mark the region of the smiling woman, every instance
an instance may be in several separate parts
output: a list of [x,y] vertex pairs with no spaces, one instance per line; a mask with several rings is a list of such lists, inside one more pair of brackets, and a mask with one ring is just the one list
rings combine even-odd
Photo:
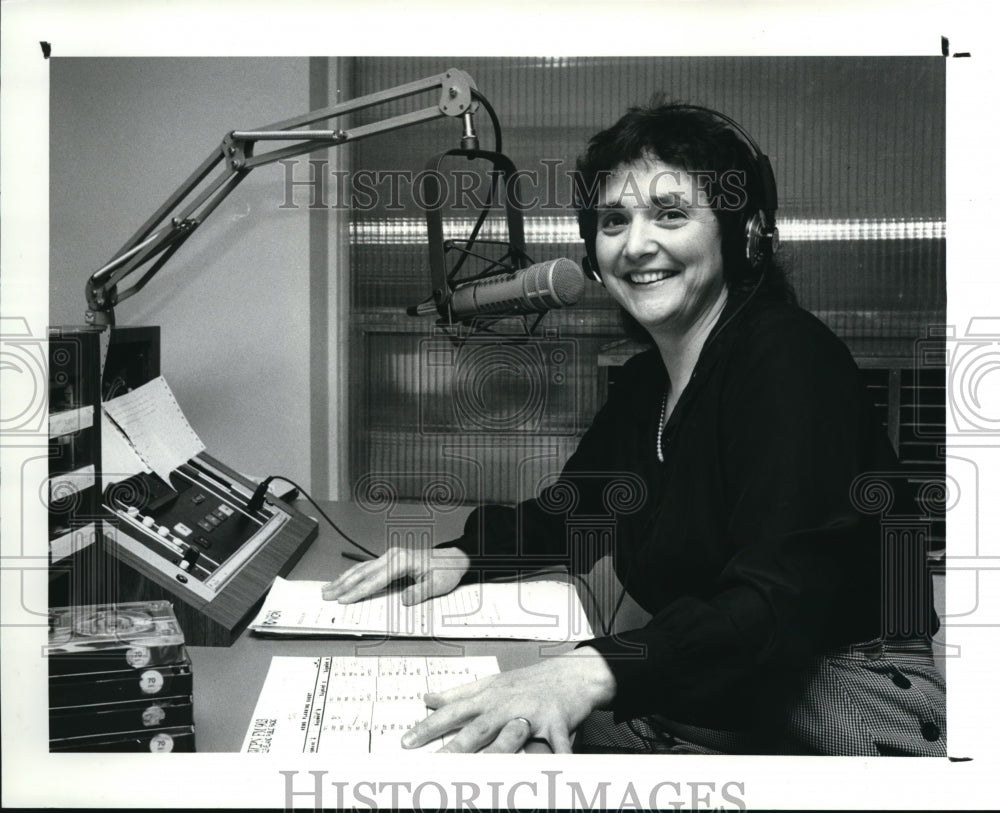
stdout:
[[[589,640],[571,653],[425,699],[434,712],[411,730],[403,744],[414,747],[452,730],[447,750],[518,750],[530,736],[545,738],[556,751],[656,750],[673,752],[944,756],[944,689],[929,648],[936,621],[926,597],[930,584],[921,559],[904,545],[883,546],[882,528],[856,492],[873,475],[890,487],[899,465],[848,349],[816,318],[799,308],[774,258],[776,193],[769,162],[739,125],[717,112],[684,105],[659,104],[629,111],[616,125],[594,137],[578,166],[580,194],[579,221],[591,272],[653,347],[627,362],[621,378],[555,483],[515,508],[484,506],[470,514],[463,536],[428,555],[400,549],[353,569],[323,591],[330,600],[354,601],[405,575],[414,579],[405,599],[416,602],[497,571],[524,571],[558,564],[582,574],[607,554],[622,585],[651,616],[647,624]],[[745,195],[724,194],[721,179],[745,178]],[[634,484],[622,500],[622,482]]]
[[598,209],[596,247],[597,266],[602,269],[601,278],[612,298],[651,335],[663,355],[676,359],[670,378],[673,404],[686,383],[701,348],[727,302],[719,224],[709,204],[708,193],[696,185],[691,174],[650,157],[616,168],[602,187]]

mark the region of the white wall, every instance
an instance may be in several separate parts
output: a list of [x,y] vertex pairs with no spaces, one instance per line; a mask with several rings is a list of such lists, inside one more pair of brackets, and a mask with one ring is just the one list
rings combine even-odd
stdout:
[[[255,169],[143,290],[116,310],[119,325],[160,325],[162,333],[162,370],[187,417],[214,457],[249,475],[284,474],[310,487],[310,426],[309,257],[308,210],[279,209],[284,196],[282,167],[275,165]],[[153,58],[51,59],[50,115],[50,320],[53,325],[81,324],[85,308],[84,283],[232,129],[251,129],[303,113],[310,108],[308,59]]]

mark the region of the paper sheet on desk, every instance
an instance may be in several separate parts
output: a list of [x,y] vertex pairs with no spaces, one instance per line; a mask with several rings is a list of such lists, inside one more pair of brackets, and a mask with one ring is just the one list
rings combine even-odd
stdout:
[[400,592],[386,593],[348,605],[322,600],[322,581],[290,581],[277,577],[259,614],[250,625],[250,630],[273,635],[334,635],[559,641],[573,642],[591,639],[593,635],[574,584],[549,580],[462,585],[450,593],[413,606],[403,606]]
[[165,379],[161,376],[128,393],[106,402],[103,409],[126,436],[141,459],[167,483],[172,471],[206,448],[187,421]]
[[439,749],[449,737],[433,741],[418,749],[405,751],[400,742],[403,733],[430,713],[423,701],[424,693],[441,691],[500,672],[494,656],[436,657],[411,656],[343,657],[274,656],[271,663],[241,749],[243,753],[296,754],[301,753],[416,753]]

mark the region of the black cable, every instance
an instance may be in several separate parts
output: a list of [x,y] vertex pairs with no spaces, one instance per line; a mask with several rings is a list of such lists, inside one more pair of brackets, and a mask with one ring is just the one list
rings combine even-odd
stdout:
[[[524,571],[532,576],[552,574],[568,576],[584,589],[594,608],[603,636],[607,637],[611,635],[613,626],[624,600],[627,591],[623,586],[620,591],[614,607],[608,620],[606,621],[599,601],[594,591],[583,574],[570,573],[561,567],[552,567],[536,570]],[[518,575],[497,577],[490,579],[497,582],[508,581],[515,581],[521,578],[520,572]]]
[[735,309],[717,329],[714,329],[706,342],[706,345],[714,341],[731,322],[735,319],[757,294],[762,287],[766,272],[762,272],[759,276],[753,288],[747,296],[737,305]]
[[[299,494],[306,498],[335,531],[352,545],[372,558],[377,560],[379,555],[371,551],[359,542],[356,542],[335,522],[328,515],[316,502],[305,489],[293,480],[278,474],[273,474],[260,482],[247,504],[247,512],[252,514],[257,512],[263,504],[263,495],[267,495],[267,487],[276,480],[282,480],[297,490]],[[594,605],[595,609],[600,610],[596,594],[581,574],[573,573],[566,574],[565,569],[551,567],[531,571],[531,576],[543,576],[547,574],[569,575],[583,586]],[[520,574],[515,576],[500,576],[492,581],[514,581],[521,578]],[[624,589],[619,596],[612,620],[613,621],[625,597]],[[610,629],[601,618],[601,627],[605,635],[610,635]],[[256,505],[259,496],[260,505]]]
[[481,103],[486,110],[491,120],[493,126],[495,143],[494,148],[495,152],[502,153],[502,135],[501,128],[497,114],[487,98],[476,89],[472,89],[471,94],[473,98]]
[[258,486],[247,505],[247,511],[252,514],[259,510],[262,505],[269,485],[276,479],[284,481],[294,487],[314,507],[333,529],[349,543],[374,559],[379,556],[354,540],[337,525],[326,513],[309,494],[306,490],[293,481],[286,477],[278,475],[273,475],[264,479]]
[[[623,584],[619,593],[619,595],[610,617],[607,626],[603,628],[605,630],[604,634],[609,637],[612,633],[617,616],[620,610],[627,592],[627,587]],[[602,627],[603,625],[603,618],[602,620]]]
[[[466,253],[471,250],[491,208],[498,179],[494,173],[486,201],[466,242]],[[494,133],[494,151],[502,154],[502,132],[500,123],[495,111],[487,98],[476,90],[472,90],[472,96],[483,105],[490,117]],[[462,254],[449,276],[449,280],[454,278],[466,260],[468,254]]]
[[[465,241],[465,252],[460,257],[448,275],[449,282],[453,280],[464,264],[492,207],[493,200],[498,180],[494,173],[487,198],[479,214],[472,230]],[[490,118],[494,134],[494,151],[502,154],[502,129],[497,114],[488,99],[477,90],[472,89],[471,96],[483,106]],[[422,304],[429,302],[433,299],[432,295],[425,298]]]
[[[379,555],[368,549],[353,539],[331,519],[304,488],[287,477],[273,474],[261,481],[247,505],[248,513],[255,513],[261,507],[269,485],[275,480],[282,480],[296,489],[320,514],[333,529],[350,544],[372,558],[377,559]],[[581,574],[568,573],[562,568],[546,568],[531,571],[532,576],[551,574],[568,575],[576,581],[587,593],[597,613],[601,614],[600,623],[604,636],[610,635],[613,624],[623,602],[626,592],[625,587],[621,590],[609,622],[605,623],[597,597],[590,585]],[[519,579],[520,575],[496,578],[492,581],[513,581]],[[255,504],[258,499],[259,494],[260,505]]]
[[[305,489],[289,478],[279,475],[272,475],[264,479],[257,487],[247,504],[247,512],[253,514],[260,510],[270,484],[276,479],[287,483],[297,490],[319,513],[334,530],[349,543],[373,559],[377,559],[379,555],[354,540],[330,518]],[[562,567],[555,568],[551,567],[530,571],[530,575],[535,576],[551,574],[558,575],[567,575],[574,579],[586,592],[599,618],[601,629],[604,636],[610,636],[616,618],[627,592],[625,586],[621,589],[610,619],[606,622],[595,592],[582,574],[569,573]],[[508,577],[498,577],[491,581],[515,581],[521,578],[520,574]]]

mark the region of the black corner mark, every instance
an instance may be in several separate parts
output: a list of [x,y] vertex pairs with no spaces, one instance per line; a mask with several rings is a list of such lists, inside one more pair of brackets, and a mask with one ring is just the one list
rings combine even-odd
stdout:
[[41,41],[40,44],[43,56],[44,59],[49,59],[51,54],[51,44],[46,41]]
[[[950,43],[948,38],[942,35],[941,38],[941,46],[942,56],[947,57],[950,55]],[[967,58],[971,57],[971,52],[958,52],[953,54],[953,58]]]

